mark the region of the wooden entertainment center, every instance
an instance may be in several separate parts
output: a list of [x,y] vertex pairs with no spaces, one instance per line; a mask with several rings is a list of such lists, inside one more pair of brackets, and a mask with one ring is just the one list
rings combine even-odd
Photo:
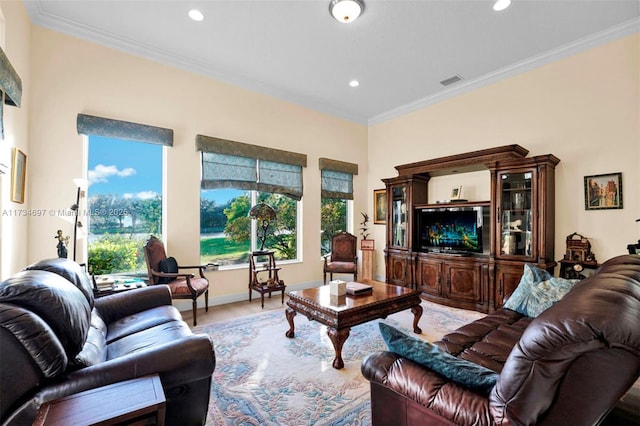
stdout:
[[[560,160],[551,154],[527,157],[528,150],[518,145],[509,145],[397,166],[398,177],[382,179],[386,186],[387,204],[387,224],[385,258],[387,283],[405,286],[419,290],[425,299],[451,306],[485,312],[490,312],[502,306],[504,298],[513,291],[519,282],[525,263],[531,263],[552,273],[556,263],[554,259],[554,186],[555,168]],[[455,201],[428,204],[428,181],[435,177],[483,170],[490,171],[490,200],[470,201]],[[419,223],[431,213],[443,215],[462,211],[468,211],[466,224],[456,223]],[[477,226],[467,226],[469,214],[477,215]],[[452,245],[463,250],[452,249]]]

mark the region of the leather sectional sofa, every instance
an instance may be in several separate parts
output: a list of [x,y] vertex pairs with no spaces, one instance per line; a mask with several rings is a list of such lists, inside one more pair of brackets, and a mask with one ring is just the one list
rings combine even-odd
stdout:
[[[623,255],[605,262],[594,275],[578,283],[560,300],[534,319],[508,309],[500,309],[445,336],[435,344],[440,350],[499,373],[495,384],[487,395],[483,395],[444,377],[423,365],[389,351],[373,353],[364,360],[361,368],[364,376],[370,381],[373,425],[555,425],[638,424],[640,413],[637,396],[625,395],[640,375],[640,255]],[[629,411],[624,411],[625,398],[631,401]]]
[[166,424],[205,424],[212,376],[215,366],[214,346],[207,335],[194,335],[171,303],[171,296],[167,286],[161,285],[137,289],[94,299],[91,281],[80,265],[67,259],[50,259],[33,264],[0,284],[0,424],[17,425],[32,424],[41,404],[64,396],[118,382],[153,374],[159,375],[166,398]]

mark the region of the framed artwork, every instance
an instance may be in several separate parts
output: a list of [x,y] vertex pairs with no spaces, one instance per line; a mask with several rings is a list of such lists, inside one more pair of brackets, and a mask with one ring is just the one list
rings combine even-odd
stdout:
[[374,217],[373,224],[386,224],[387,202],[386,189],[378,189],[374,191]]
[[612,173],[588,176],[584,176],[585,210],[619,209],[623,209],[623,198],[622,173]]
[[26,164],[26,156],[23,152],[16,148],[14,148],[12,163],[11,195],[11,201],[16,202],[21,204],[24,203],[25,195]]
[[459,187],[454,187],[452,190],[450,199],[453,200],[460,200],[461,198],[462,190],[462,186],[457,186]]

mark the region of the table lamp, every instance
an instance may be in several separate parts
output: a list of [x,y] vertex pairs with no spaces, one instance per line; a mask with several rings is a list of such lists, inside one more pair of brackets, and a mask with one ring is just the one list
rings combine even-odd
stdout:
[[264,246],[267,235],[268,229],[270,225],[270,221],[275,220],[277,216],[275,210],[270,206],[263,202],[260,202],[250,209],[249,216],[253,219],[260,221],[260,228],[257,233],[258,239],[260,242],[260,252],[264,251]]

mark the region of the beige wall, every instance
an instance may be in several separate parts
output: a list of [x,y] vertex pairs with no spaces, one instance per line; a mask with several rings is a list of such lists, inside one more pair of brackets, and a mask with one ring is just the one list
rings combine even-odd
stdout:
[[[26,212],[29,207],[28,198],[25,204],[12,203],[10,195],[11,183],[11,156],[15,146],[27,155],[27,171],[31,170],[31,154],[29,143],[28,119],[30,88],[28,83],[30,78],[30,63],[29,59],[30,45],[30,22],[22,2],[10,1],[1,1],[0,7],[4,16],[5,28],[3,49],[23,83],[22,104],[20,108],[9,106],[4,107],[3,121],[5,129],[5,138],[0,143],[0,162],[8,166],[5,174],[0,174],[0,239],[0,279],[5,279],[9,272],[22,268],[27,262],[28,219],[24,216],[19,216],[22,212]],[[28,193],[30,181],[29,175],[26,181]]]
[[[187,72],[128,55],[39,27],[32,27],[32,69],[31,88],[34,104],[31,110],[31,174],[30,197],[33,208],[66,209],[74,200],[76,191],[71,179],[82,176],[86,169],[82,137],[76,133],[76,117],[79,112],[174,129],[174,146],[165,150],[166,169],[165,182],[167,252],[184,264],[199,263],[199,203],[200,157],[195,148],[195,134],[202,134],[308,154],[308,167],[304,169],[303,226],[302,263],[287,265],[281,276],[288,284],[318,283],[322,276],[320,253],[320,184],[319,157],[333,158],[360,164],[360,173],[355,179],[355,212],[366,208],[367,180],[366,154],[367,128],[362,126]],[[72,225],[58,217],[31,219],[28,252],[28,261],[56,256],[54,233],[59,228],[71,236]],[[210,294],[213,304],[247,296],[247,269],[243,269],[209,273],[213,285]]]
[[[556,260],[564,256],[566,235],[577,232],[589,237],[598,261],[626,252],[626,245],[640,239],[640,226],[634,222],[640,215],[640,176],[638,171],[640,164],[640,66],[639,61],[640,35],[635,34],[497,83],[369,128],[370,189],[382,186],[379,179],[396,176],[395,165],[501,145],[518,144],[528,149],[531,155],[552,153],[562,160],[556,170],[556,231],[555,252]],[[584,211],[583,176],[622,171],[623,179],[624,208],[620,210]],[[474,175],[459,175],[435,179],[430,184],[430,201],[448,198],[452,186],[463,185],[464,198],[475,200],[488,200],[489,173]],[[384,245],[384,228],[375,226],[376,246]],[[382,252],[378,251],[376,259],[378,276],[384,274]]]

